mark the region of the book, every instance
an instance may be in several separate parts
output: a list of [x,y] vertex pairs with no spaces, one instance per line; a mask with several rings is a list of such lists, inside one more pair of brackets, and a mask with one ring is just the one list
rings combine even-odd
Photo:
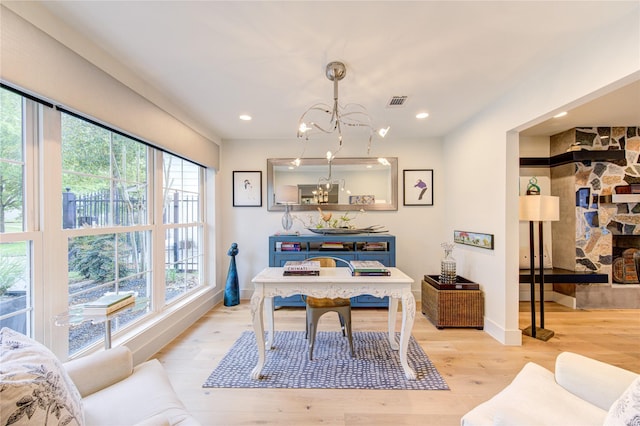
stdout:
[[323,250],[344,250],[345,248],[343,243],[341,242],[323,242],[321,245],[320,249]]
[[315,271],[320,272],[320,261],[308,261],[287,261],[284,266],[284,272],[298,272],[302,271],[306,272]]
[[351,270],[352,276],[390,276],[390,270],[381,263],[382,262],[369,260],[365,261],[359,261],[355,260],[349,262],[349,266]]
[[94,301],[86,303],[83,308],[83,313],[91,315],[106,315],[134,303],[135,301],[135,297],[133,293],[121,293],[117,294],[106,294]]
[[363,250],[368,251],[386,251],[387,247],[385,242],[368,242],[364,244]]
[[320,275],[320,271],[286,271],[286,269],[283,273],[283,276],[316,276]]
[[299,242],[282,242],[280,246],[280,250],[283,251],[301,251],[301,246]]
[[387,271],[354,271],[352,272],[352,276],[390,276],[391,274],[389,270],[385,270]]

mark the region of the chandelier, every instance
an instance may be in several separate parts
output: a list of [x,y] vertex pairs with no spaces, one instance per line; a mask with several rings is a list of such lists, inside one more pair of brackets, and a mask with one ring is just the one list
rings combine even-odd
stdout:
[[[326,77],[333,82],[334,87],[333,104],[329,105],[324,103],[316,103],[306,110],[299,119],[297,137],[308,141],[310,136],[315,133],[322,133],[329,134],[337,132],[338,138],[338,147],[335,152],[327,151],[327,158],[330,162],[342,147],[343,141],[343,130],[350,127],[363,128],[368,132],[367,156],[369,155],[374,134],[385,137],[390,127],[378,129],[373,127],[371,118],[365,107],[359,104],[352,104],[340,105],[338,97],[338,82],[346,76],[346,67],[343,62],[333,61],[326,65]],[[295,161],[298,166],[300,161],[298,157]]]

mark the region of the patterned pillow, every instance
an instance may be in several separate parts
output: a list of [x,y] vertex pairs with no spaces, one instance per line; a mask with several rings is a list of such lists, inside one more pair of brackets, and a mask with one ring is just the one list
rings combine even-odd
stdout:
[[605,426],[621,425],[627,425],[631,426],[640,424],[640,376],[638,376],[625,391],[612,405],[609,410],[604,423]]
[[80,394],[59,361],[51,351],[41,344],[9,328],[1,328],[0,333],[0,425],[20,424],[47,425],[83,425],[84,421]]

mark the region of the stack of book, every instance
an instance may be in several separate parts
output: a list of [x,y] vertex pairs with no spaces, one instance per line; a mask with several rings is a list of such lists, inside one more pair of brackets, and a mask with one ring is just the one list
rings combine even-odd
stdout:
[[358,261],[354,260],[349,263],[352,275],[355,276],[391,276],[390,270],[386,267],[379,261]]
[[321,250],[344,250],[345,248],[343,243],[341,242],[322,242],[320,249]]
[[111,294],[107,293],[98,299],[94,301],[84,304],[83,313],[87,315],[107,315],[135,303],[135,293],[127,292],[125,293]]
[[301,251],[301,246],[299,242],[287,242],[283,241],[280,246],[280,250],[283,251]]
[[287,261],[284,266],[283,276],[316,276],[320,274],[320,261]]
[[363,250],[370,251],[384,251],[387,249],[386,244],[385,242],[366,242],[363,248]]

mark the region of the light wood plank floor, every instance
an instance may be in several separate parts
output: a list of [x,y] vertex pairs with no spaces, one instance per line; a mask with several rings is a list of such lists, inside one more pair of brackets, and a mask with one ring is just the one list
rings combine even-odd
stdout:
[[[527,362],[534,361],[553,371],[555,357],[562,351],[569,350],[640,373],[640,310],[617,310],[575,311],[553,303],[546,303],[546,327],[555,331],[556,336],[546,343],[523,335],[523,345],[519,347],[504,346],[482,331],[471,329],[437,329],[418,311],[412,334],[428,355],[451,389],[447,391],[269,389],[205,389],[200,387],[243,330],[252,330],[248,301],[233,307],[217,306],[156,355],[168,371],[172,384],[187,407],[204,425],[377,425],[458,425],[462,415],[506,386]],[[353,330],[386,331],[386,311],[381,309],[353,309]],[[276,330],[304,330],[304,309],[283,308],[276,312]],[[320,330],[339,330],[337,318],[333,313],[321,317]],[[530,325],[529,303],[521,303],[520,329]]]

